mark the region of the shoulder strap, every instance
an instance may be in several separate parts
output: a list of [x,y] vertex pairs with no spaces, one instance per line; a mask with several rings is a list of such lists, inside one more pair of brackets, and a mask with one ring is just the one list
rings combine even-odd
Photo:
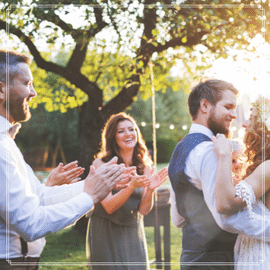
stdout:
[[199,144],[205,141],[211,141],[211,139],[207,136],[201,133],[192,133],[187,135],[179,142],[174,151],[170,161],[168,171],[171,182],[174,182],[174,180],[179,179],[178,174],[182,171],[184,170],[185,166],[186,160],[190,152]]

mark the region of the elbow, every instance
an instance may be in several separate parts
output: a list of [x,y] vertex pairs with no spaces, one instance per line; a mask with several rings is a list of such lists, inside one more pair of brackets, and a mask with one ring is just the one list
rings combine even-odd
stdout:
[[22,231],[18,234],[27,242],[32,242],[37,240],[41,238],[46,236],[46,235],[55,233],[58,230],[49,230],[45,232],[40,232],[42,231],[32,226],[31,228],[30,226],[24,231]]
[[106,210],[106,213],[110,215],[114,213],[114,211],[110,210]]
[[27,242],[32,242],[42,237],[42,236],[39,235],[34,233],[31,234],[23,232],[20,234],[23,239]]
[[36,230],[38,229],[32,224],[25,226],[13,226],[14,230],[27,242],[32,242],[44,236],[44,235],[41,234],[40,230]]
[[35,235],[28,235],[22,238],[27,242],[32,242],[38,239],[40,237],[36,237]]
[[108,215],[109,213],[109,215],[114,213],[115,212],[114,209],[110,208],[112,207],[104,206],[103,204],[103,207],[105,210]]
[[223,204],[221,205],[217,204],[216,209],[217,209],[217,213],[223,215],[231,215],[235,213],[236,211],[234,207],[231,203],[226,203],[228,204]]
[[217,210],[218,214],[225,215],[230,211],[226,208],[222,206],[221,207],[217,207]]
[[148,209],[143,209],[139,211],[141,215],[143,215],[144,216],[149,214],[152,209],[152,207]]

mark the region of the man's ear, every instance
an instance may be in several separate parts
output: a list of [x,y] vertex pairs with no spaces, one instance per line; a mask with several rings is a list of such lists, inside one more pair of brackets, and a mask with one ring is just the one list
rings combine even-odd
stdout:
[[203,113],[207,113],[210,107],[210,103],[205,99],[202,99],[200,102],[200,109]]

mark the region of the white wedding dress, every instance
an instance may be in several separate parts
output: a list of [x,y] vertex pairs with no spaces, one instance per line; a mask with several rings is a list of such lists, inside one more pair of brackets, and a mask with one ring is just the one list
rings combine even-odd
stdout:
[[[270,270],[270,243],[265,241],[251,238],[243,234],[239,234],[236,241],[234,251],[235,270]],[[247,203],[247,207],[249,211],[252,216],[252,218],[256,218],[256,215],[262,215],[266,218],[270,218],[270,213],[261,200],[258,200],[259,203],[255,204],[253,203],[256,201],[254,193],[250,185],[245,182],[246,181],[242,181],[236,185],[236,195],[242,198]],[[262,221],[262,228],[264,225]]]

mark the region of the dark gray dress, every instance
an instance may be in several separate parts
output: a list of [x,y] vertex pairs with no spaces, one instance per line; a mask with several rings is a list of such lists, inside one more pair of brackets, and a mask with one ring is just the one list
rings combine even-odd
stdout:
[[[138,212],[141,198],[143,192],[143,188],[137,188],[132,194],[125,204],[118,210],[112,214],[107,214],[105,210],[100,203],[96,205],[88,224],[87,241],[87,253],[90,264],[89,268],[101,270],[105,270],[109,269],[116,270],[143,270],[150,269],[148,261],[147,248],[144,230],[143,216]],[[114,194],[120,190],[113,190],[113,194]]]

